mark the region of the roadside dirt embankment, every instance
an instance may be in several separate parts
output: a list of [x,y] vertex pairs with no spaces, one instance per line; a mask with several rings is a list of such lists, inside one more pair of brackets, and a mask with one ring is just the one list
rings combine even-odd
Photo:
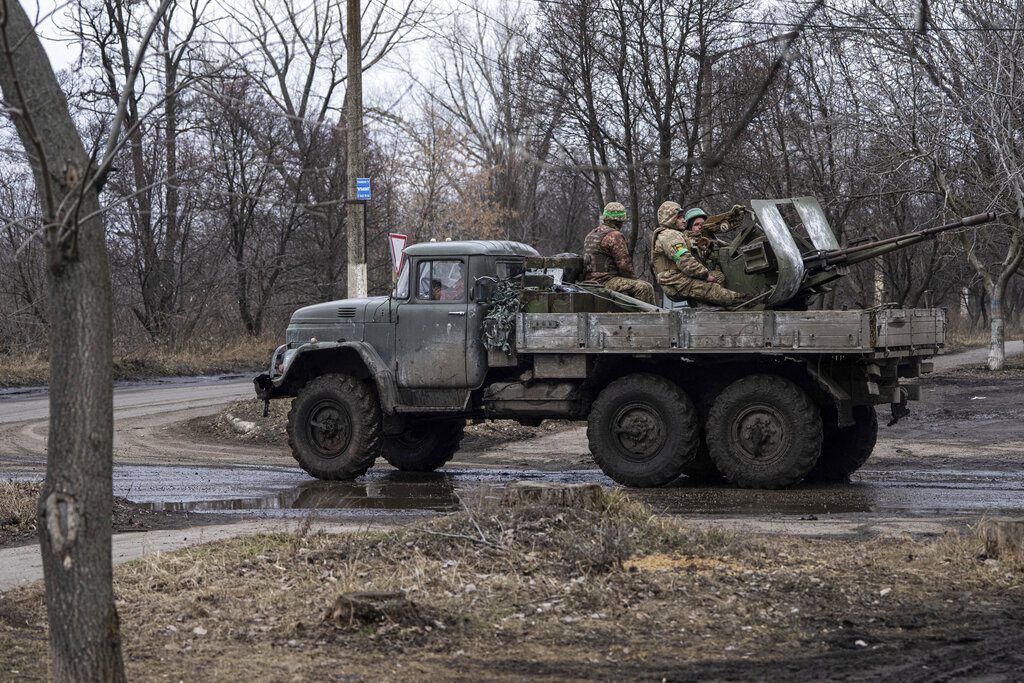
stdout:
[[[395,531],[341,535],[307,534],[249,536],[134,562],[116,569],[115,588],[118,596],[127,674],[138,680],[332,679],[343,673],[354,680],[519,680],[888,679],[922,680],[951,671],[1009,681],[1024,663],[1019,590],[1024,575],[1018,563],[986,556],[982,539],[971,533],[921,541],[895,537],[841,542],[691,529],[616,495],[595,511],[547,507],[505,508],[479,501],[462,512]],[[0,596],[0,649],[8,654],[4,666],[28,678],[45,678],[47,656],[39,585]]]

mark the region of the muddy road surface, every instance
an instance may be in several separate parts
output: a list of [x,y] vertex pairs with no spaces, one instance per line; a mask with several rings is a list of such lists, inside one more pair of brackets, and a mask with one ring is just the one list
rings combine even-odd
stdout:
[[[442,472],[417,476],[399,473],[382,463],[357,482],[318,483],[297,468],[286,447],[195,431],[196,419],[217,414],[229,403],[253,395],[248,377],[227,377],[122,385],[115,390],[115,493],[155,509],[220,513],[249,518],[255,515],[297,517],[315,510],[320,517],[390,523],[457,508],[460,498],[490,495],[512,480],[593,481],[612,486],[589,457],[583,426],[569,424],[527,439],[468,439],[465,447]],[[682,479],[663,489],[628,491],[660,512],[685,517],[697,523],[812,535],[857,535],[885,531],[936,533],[977,520],[983,514],[1024,513],[1024,363],[1015,358],[1011,369],[994,374],[975,368],[984,358],[983,350],[936,359],[936,373],[925,380],[921,401],[912,405],[913,414],[892,428],[882,426],[874,456],[849,484],[798,487],[782,491],[747,491]],[[46,393],[29,391],[0,394],[0,478],[40,479],[46,463]],[[1019,341],[1008,348],[1011,354],[1021,353]]]

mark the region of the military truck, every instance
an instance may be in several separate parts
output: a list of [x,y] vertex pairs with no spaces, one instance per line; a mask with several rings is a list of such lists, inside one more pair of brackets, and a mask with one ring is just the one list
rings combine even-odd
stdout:
[[[944,310],[879,307],[868,310],[777,310],[765,302],[782,305],[804,295],[799,282],[806,271],[810,286],[821,292],[825,257],[813,249],[771,247],[780,241],[777,217],[759,209],[792,199],[754,205],[734,249],[721,248],[751,264],[765,291],[753,292],[747,310],[662,309],[582,281],[582,258],[540,256],[531,246],[509,241],[424,242],[406,248],[398,282],[390,295],[321,303],[293,313],[283,344],[273,352],[270,370],[255,379],[257,395],[265,400],[294,396],[286,425],[292,451],[301,468],[319,479],[359,478],[381,457],[399,470],[425,472],[442,467],[457,451],[467,420],[510,419],[532,425],[551,418],[586,421],[589,445],[597,465],[617,483],[641,487],[662,486],[681,476],[722,477],[740,487],[779,488],[804,480],[843,481],[870,457],[878,431],[877,406],[890,404],[891,423],[907,414],[907,401],[919,399],[918,377],[932,369],[929,359],[944,348]],[[805,201],[801,205],[820,236],[825,214]],[[773,235],[750,246],[753,233],[771,220]],[[828,258],[843,267],[837,244],[827,243]],[[943,229],[977,224],[976,216]],[[765,278],[770,267],[778,277]]]

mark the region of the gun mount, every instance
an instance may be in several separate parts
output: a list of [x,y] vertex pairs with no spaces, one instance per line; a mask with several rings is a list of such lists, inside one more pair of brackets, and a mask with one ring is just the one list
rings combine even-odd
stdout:
[[[752,215],[746,219],[738,235],[727,244],[709,240],[713,259],[725,274],[726,287],[755,297],[742,308],[763,308],[785,310],[804,310],[811,295],[828,291],[828,284],[848,274],[850,266],[929,240],[942,233],[988,223],[996,219],[995,213],[985,213],[963,218],[958,221],[885,239],[859,243],[841,248],[818,201],[811,196],[786,199],[751,201]],[[780,210],[783,205],[791,205],[806,233],[806,238],[787,224]]]

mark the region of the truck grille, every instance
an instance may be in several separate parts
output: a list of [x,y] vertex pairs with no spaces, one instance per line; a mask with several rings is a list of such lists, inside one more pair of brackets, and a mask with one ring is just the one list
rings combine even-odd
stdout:
[[339,307],[338,309],[337,316],[340,318],[350,318],[355,317],[356,311],[356,307]]

